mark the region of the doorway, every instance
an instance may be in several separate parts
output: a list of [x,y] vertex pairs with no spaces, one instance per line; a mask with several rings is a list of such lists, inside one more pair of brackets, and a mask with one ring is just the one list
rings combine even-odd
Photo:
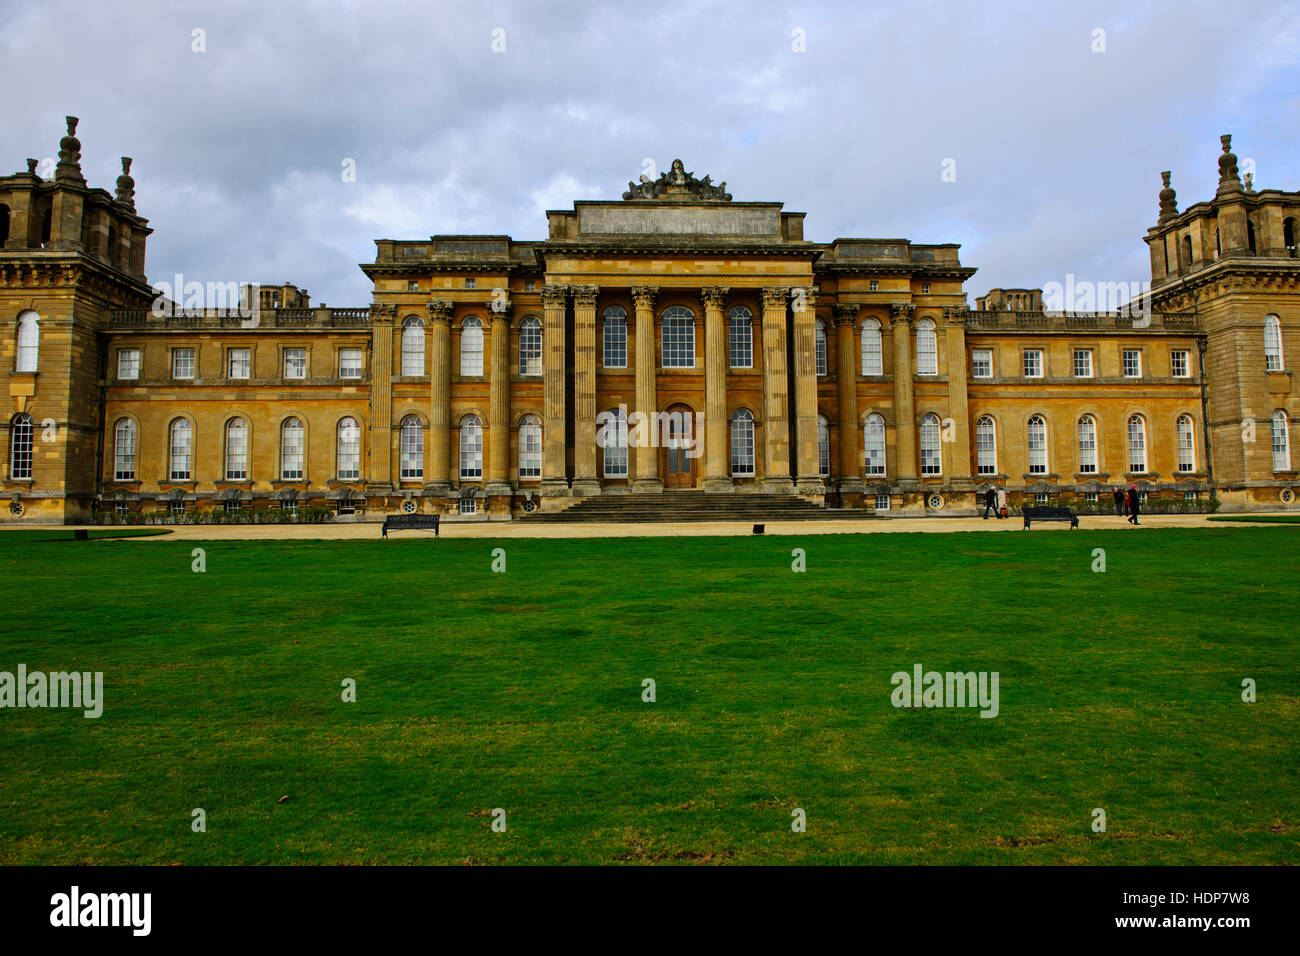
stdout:
[[699,438],[694,432],[695,417],[693,411],[686,405],[673,405],[668,410],[666,434],[663,438],[664,478],[664,488],[669,489],[693,488],[695,484],[697,458],[690,455],[693,449],[686,446],[695,446]]

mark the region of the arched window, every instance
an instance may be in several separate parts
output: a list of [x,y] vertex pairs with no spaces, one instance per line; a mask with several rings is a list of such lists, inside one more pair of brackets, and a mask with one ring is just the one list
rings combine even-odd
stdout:
[[192,476],[192,426],[189,420],[184,418],[176,418],[169,427],[169,476],[171,481],[190,481]]
[[1077,423],[1077,437],[1079,464],[1079,473],[1084,474],[1094,474],[1098,473],[1097,432],[1097,426],[1095,418],[1090,415],[1082,415]]
[[281,479],[288,481],[299,481],[304,479],[305,451],[305,431],[302,423],[297,417],[292,417],[282,422],[280,446]]
[[863,376],[876,376],[883,375],[881,328],[879,321],[873,318],[866,318],[862,324],[862,333],[861,352],[862,372]]
[[601,425],[600,439],[603,453],[603,476],[607,478],[626,478],[628,474],[628,442],[626,418],[621,408],[614,408],[607,413]]
[[818,319],[815,323],[815,361],[816,365],[815,374],[819,376],[824,376],[828,374],[828,354],[826,328],[822,320]]
[[831,473],[830,434],[829,422],[825,416],[818,415],[818,451],[819,473],[822,477],[829,477]]
[[39,355],[39,315],[33,311],[27,311],[20,314],[18,318],[16,368],[17,372],[34,372],[38,371]]
[[1276,315],[1267,315],[1265,319],[1265,346],[1266,370],[1272,372],[1280,372],[1284,369],[1283,356],[1283,344],[1280,320]]
[[1296,258],[1298,254],[1297,245],[1297,226],[1295,218],[1286,218],[1283,223],[1283,244],[1287,255],[1292,258]]
[[867,416],[864,422],[864,450],[865,474],[869,476],[874,475],[884,475],[886,471],[886,438],[885,421],[879,413],[872,413]]
[[337,478],[341,480],[360,480],[361,445],[361,431],[358,423],[353,417],[344,417],[337,426]]
[[400,422],[399,443],[400,480],[417,480],[423,478],[424,442],[424,432],[420,421],[416,415],[408,415]]
[[695,364],[694,316],[692,310],[679,306],[674,306],[665,310],[662,317],[662,364],[664,368],[693,368]]
[[9,476],[11,480],[32,479],[33,451],[33,428],[31,415],[23,413],[12,419],[10,427],[10,467]]
[[2,248],[9,238],[10,226],[10,211],[8,205],[0,204],[0,248]]
[[419,317],[411,316],[404,320],[402,334],[402,349],[401,372],[402,376],[420,376],[424,375],[425,359],[425,332],[423,322]]
[[940,420],[937,414],[929,413],[922,417],[920,428],[921,475],[938,475],[942,474],[941,461],[941,432]]
[[470,414],[460,420],[460,479],[480,479],[482,475],[483,451],[483,431],[481,421],[476,415]]
[[1272,417],[1272,435],[1273,465],[1274,471],[1290,472],[1291,468],[1288,419],[1285,410],[1274,410]]
[[916,325],[916,373],[922,375],[938,375],[937,358],[937,338],[934,321],[927,319],[920,319]]
[[604,311],[603,348],[603,365],[607,368],[627,368],[627,318],[625,309],[617,306],[611,306]]
[[1045,420],[1041,416],[1035,415],[1027,421],[1027,437],[1029,468],[1030,474],[1046,474],[1048,470],[1047,431]]
[[530,316],[523,319],[520,327],[519,350],[519,374],[524,375],[542,375],[542,324],[536,317]]
[[754,420],[751,411],[742,408],[733,413],[730,423],[731,455],[731,475],[736,476],[753,476],[755,472],[755,451]]
[[1176,422],[1176,430],[1178,461],[1178,471],[1186,473],[1194,472],[1196,467],[1194,428],[1192,417],[1186,415],[1180,415]]
[[229,481],[242,481],[248,479],[248,428],[243,419],[235,418],[227,422],[225,434],[225,478]]
[[478,317],[470,316],[465,319],[462,324],[460,356],[460,375],[465,376],[481,376],[483,372],[483,356],[484,334],[482,322]]
[[997,463],[996,430],[994,420],[989,416],[985,415],[976,420],[975,431],[977,458],[977,475],[993,475],[997,473]]
[[136,476],[136,457],[137,435],[135,422],[127,417],[118,421],[114,430],[114,481],[134,481]]
[[542,425],[540,419],[533,415],[526,415],[521,419],[519,429],[519,478],[537,478],[541,477],[542,455]]
[[[1182,268],[1186,269],[1191,267],[1193,261],[1192,256],[1192,241],[1190,235],[1184,235],[1182,239],[1183,260],[1181,264]],[[1216,233],[1216,243],[1217,241],[1217,231]]]
[[1130,473],[1138,474],[1147,472],[1146,435],[1145,422],[1142,416],[1133,414],[1127,422],[1128,440],[1128,469]]
[[731,368],[753,368],[752,313],[745,307],[734,307],[729,314],[729,364]]

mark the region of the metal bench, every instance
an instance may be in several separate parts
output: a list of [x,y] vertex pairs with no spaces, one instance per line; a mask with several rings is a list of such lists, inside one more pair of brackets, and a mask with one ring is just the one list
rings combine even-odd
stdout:
[[1069,521],[1071,529],[1079,527],[1078,517],[1068,508],[1055,506],[1033,506],[1024,508],[1022,513],[1024,522],[1023,529],[1030,529],[1032,521]]
[[381,530],[383,538],[387,538],[389,530],[426,530],[433,529],[437,538],[439,529],[439,516],[435,514],[393,514],[385,517]]

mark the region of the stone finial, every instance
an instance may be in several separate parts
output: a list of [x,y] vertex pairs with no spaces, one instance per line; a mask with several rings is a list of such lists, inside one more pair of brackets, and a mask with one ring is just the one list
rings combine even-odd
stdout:
[[1171,186],[1171,171],[1162,171],[1161,175],[1163,186],[1159,194],[1159,222],[1163,223],[1175,217],[1178,212],[1176,204],[1176,192]]
[[130,173],[132,161],[131,157],[121,157],[122,173],[116,180],[116,200],[126,206],[130,211],[135,212],[134,196],[135,192],[135,182]]
[[56,181],[85,185],[85,180],[80,167],[81,145],[75,134],[79,118],[72,116],[65,117],[67,128],[67,134],[60,140],[59,159],[55,173]]
[[1253,173],[1247,173],[1244,177],[1245,192],[1248,194],[1254,194],[1256,191],[1253,186]]
[[1220,137],[1223,153],[1219,158],[1220,179],[1216,197],[1244,192],[1238,173],[1237,157],[1231,150],[1231,134],[1225,134]]
[[37,175],[37,168],[39,164],[39,160],[32,158],[26,158],[28,175],[35,176]]

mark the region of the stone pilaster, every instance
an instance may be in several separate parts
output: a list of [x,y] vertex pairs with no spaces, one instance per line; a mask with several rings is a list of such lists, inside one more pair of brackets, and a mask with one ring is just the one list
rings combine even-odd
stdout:
[[702,483],[705,490],[726,491],[733,489],[729,474],[729,453],[726,386],[728,356],[724,317],[725,302],[729,290],[724,287],[707,287],[700,292],[705,316],[705,430],[704,436],[694,435],[695,440],[704,439],[705,476]]
[[897,442],[895,461],[895,474],[898,482],[906,490],[916,490],[919,486],[917,452],[917,429],[915,414],[911,329],[914,306],[906,303],[894,303],[891,307],[891,321],[894,356],[894,407]]
[[568,290],[566,286],[549,284],[541,289],[544,310],[543,351],[544,393],[543,468],[541,492],[544,496],[566,496],[569,492],[566,464],[566,413],[565,322]]
[[[658,288],[639,285],[631,290],[635,308],[635,330],[634,334],[636,411],[644,415],[655,415],[657,409],[656,362],[656,341],[654,311]],[[658,448],[640,442],[635,449],[635,477],[631,485],[636,492],[662,492],[662,482],[658,475]]]
[[786,357],[786,304],[789,293],[788,288],[763,288],[762,293],[762,325],[764,416],[763,426],[764,440],[764,488],[769,491],[790,493],[793,489],[790,473],[789,438],[789,408]]
[[600,485],[597,476],[596,435],[596,308],[599,291],[598,286],[575,286],[571,288],[574,304],[574,418],[575,440],[573,494],[581,496],[600,494]]
[[384,492],[393,490],[392,474],[393,440],[391,416],[392,412],[392,392],[393,346],[396,306],[392,304],[374,304],[371,308],[372,355],[371,368],[371,429],[369,473],[366,487],[368,492]]
[[431,349],[429,423],[428,475],[424,492],[436,496],[447,496],[451,487],[450,427],[450,322],[454,303],[443,300],[435,300],[428,303],[430,345]]
[[965,316],[953,310],[945,310],[947,367],[949,394],[949,413],[955,424],[953,431],[955,436],[952,448],[952,484],[955,490],[974,490],[974,480],[970,450],[971,429],[968,406],[966,347],[965,340]]
[[856,346],[856,317],[860,306],[848,304],[834,306],[838,364],[837,372],[839,429],[839,454],[840,472],[839,491],[843,494],[861,494],[864,489],[862,478],[863,465],[858,442],[859,433],[857,391],[858,350]]
[[818,384],[816,372],[815,290],[811,288],[795,289],[793,296],[794,322],[796,457],[799,493],[805,495],[825,495],[825,486],[819,468],[818,417]]
[[488,465],[485,492],[489,499],[489,511],[500,512],[502,503],[491,499],[506,496],[505,509],[507,514],[509,506],[508,497],[513,490],[509,481],[510,391],[510,320],[511,302],[503,299],[495,300],[490,307],[491,325],[491,337]]

